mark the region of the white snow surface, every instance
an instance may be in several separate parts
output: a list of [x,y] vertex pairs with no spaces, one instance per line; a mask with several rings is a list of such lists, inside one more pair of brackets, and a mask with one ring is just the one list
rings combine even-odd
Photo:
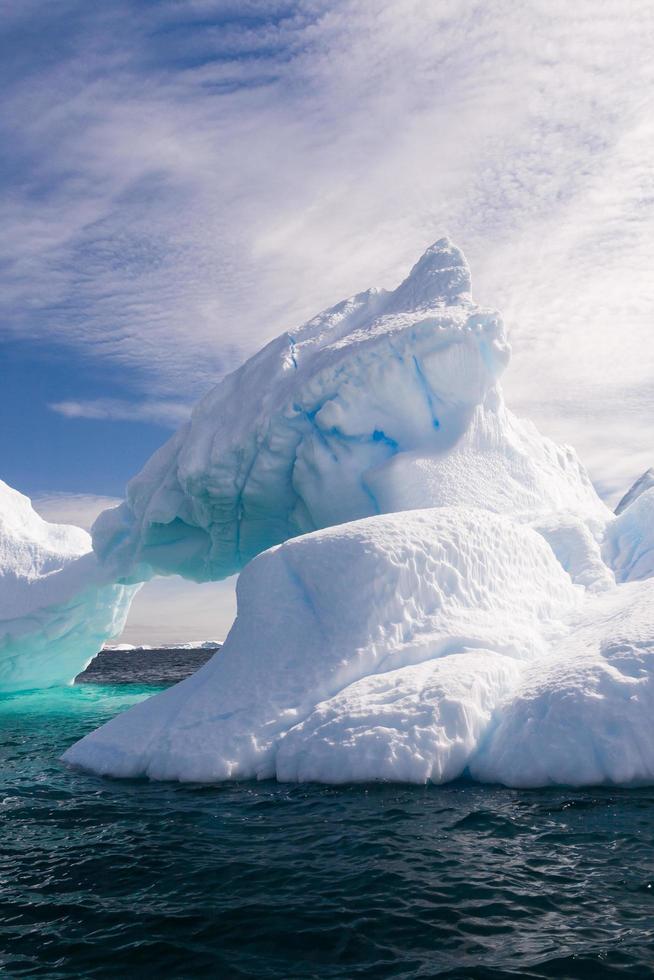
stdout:
[[196,781],[274,777],[279,780],[339,783],[373,780],[440,783],[468,774],[479,781],[518,786],[618,784],[627,786],[654,781],[654,578],[617,585],[596,538],[583,523],[567,514],[541,520],[539,528],[482,509],[441,507],[370,518],[295,538],[260,555],[243,570],[238,583],[238,618],[223,647],[200,671],[177,686],[129,710],[73,746],[64,757],[71,764],[102,774]]
[[[303,536],[271,549],[249,563],[238,579],[238,617],[221,651],[189,679],[120,716],[73,747],[65,756],[69,762],[111,775],[193,780],[263,777],[339,780],[388,777],[409,781],[459,772],[502,695],[516,683],[520,664],[540,657],[564,628],[563,619],[575,606],[578,591],[542,537],[530,528],[482,510],[443,508],[369,518]],[[426,744],[419,757],[415,753],[417,737]]]
[[113,584],[91,550],[90,535],[78,527],[47,523],[33,509],[29,500],[0,480],[0,691],[21,690],[70,682],[93,658],[107,638],[121,633],[134,588]]

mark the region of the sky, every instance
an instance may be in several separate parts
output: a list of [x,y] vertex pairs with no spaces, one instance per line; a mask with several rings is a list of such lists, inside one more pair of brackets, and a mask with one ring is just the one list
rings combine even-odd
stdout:
[[[503,386],[510,408],[533,418],[544,433],[575,446],[600,492],[611,504],[654,459],[653,241],[654,237],[654,9],[649,1],[437,0],[105,0],[4,0],[0,36],[0,360],[0,476],[49,511],[81,524],[123,493],[126,482],[187,415],[194,401],[266,341],[338,300],[373,285],[394,288],[428,244],[447,234],[466,252],[476,301],[503,310],[514,352]],[[148,584],[137,598],[124,639],[160,641],[224,635],[233,614],[233,584],[196,587],[174,579]]]

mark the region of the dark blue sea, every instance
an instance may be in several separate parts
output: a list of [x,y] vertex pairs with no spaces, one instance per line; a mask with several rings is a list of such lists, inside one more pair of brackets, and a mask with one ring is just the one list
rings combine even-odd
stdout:
[[207,654],[152,652],[100,662],[73,687],[4,698],[0,703],[0,972],[3,977],[94,978],[371,978],[592,978],[654,977],[654,791],[515,791],[460,783],[444,787],[278,785],[271,782],[204,786],[104,780],[68,770],[58,759],[67,746],[99,724],[197,666]]

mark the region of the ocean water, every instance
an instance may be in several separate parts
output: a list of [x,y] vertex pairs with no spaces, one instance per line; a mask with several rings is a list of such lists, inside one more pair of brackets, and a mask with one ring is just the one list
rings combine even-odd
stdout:
[[114,649],[102,650],[76,680],[78,684],[94,683],[108,685],[137,683],[149,687],[169,686],[183,679],[201,667],[216,651],[220,644],[213,648],[200,647],[187,649],[181,648],[150,648]]
[[0,701],[0,974],[7,977],[156,978],[450,978],[559,977],[563,978],[654,977],[654,791],[516,791],[461,783],[442,787],[277,785],[271,782],[206,786],[106,780],[71,771],[58,761],[63,749],[103,721],[160,688],[141,683],[142,675],[166,679],[165,652],[155,664],[127,666],[112,674],[116,683],[93,683],[5,698]]

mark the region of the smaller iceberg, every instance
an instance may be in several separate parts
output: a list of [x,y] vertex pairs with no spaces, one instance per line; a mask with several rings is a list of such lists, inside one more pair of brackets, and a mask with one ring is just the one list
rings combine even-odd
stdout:
[[[632,785],[654,782],[654,628],[654,578],[631,581],[628,562],[623,563],[618,587],[597,542],[581,523],[569,517],[547,518],[538,528],[483,510],[442,507],[369,518],[295,538],[258,556],[246,566],[238,581],[238,617],[222,649],[192,677],[115,718],[74,745],[63,758],[71,764],[104,775],[197,781],[257,778],[334,783],[376,780],[443,783],[467,773],[478,781],[525,787],[551,785]],[[622,537],[621,525],[638,527],[635,511],[645,494],[607,528],[605,543]]]
[[619,515],[625,510],[642,494],[654,487],[654,468],[648,468],[634,483],[624,496],[620,500],[615,510],[615,514]]
[[617,582],[623,582],[643,580],[654,576],[654,487],[637,495],[631,504],[625,509],[608,525],[603,546],[604,560],[613,569]]
[[106,640],[121,633],[135,586],[117,585],[110,581],[91,550],[91,537],[78,527],[48,523],[35,512],[29,499],[0,480],[0,691],[20,690],[69,683],[90,661]]

